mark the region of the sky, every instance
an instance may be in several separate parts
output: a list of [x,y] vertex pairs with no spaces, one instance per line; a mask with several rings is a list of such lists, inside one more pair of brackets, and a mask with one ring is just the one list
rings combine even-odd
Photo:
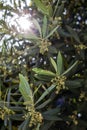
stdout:
[[[22,17],[19,19],[20,24],[23,29],[29,28],[31,26],[31,23],[25,19],[24,19],[24,17],[23,18]],[[5,2],[5,5],[9,5],[12,6],[13,4],[12,4],[14,0],[1,0]],[[9,18],[9,17],[5,20],[9,23],[11,22],[12,25],[12,21],[10,20],[11,18]],[[27,4],[28,7],[31,1],[31,0],[25,0]],[[2,18],[2,15],[3,15],[3,11],[0,11],[0,19]],[[3,41],[3,39],[0,41],[0,47],[2,45],[3,42],[1,42],[1,41]],[[21,8],[23,8],[25,5],[23,2],[21,2],[22,3],[22,7]],[[7,38],[7,37],[10,37],[7,35],[7,36],[5,36]],[[15,0],[16,1],[18,2],[18,0]],[[25,25],[25,22],[26,22],[26,25]],[[21,22],[21,20],[23,21]],[[25,26],[23,27],[23,25]],[[12,3],[11,2],[12,1]],[[22,0],[21,0],[22,1]],[[13,20],[13,19],[12,19]],[[10,22],[9,22],[10,21]],[[13,21],[14,22],[14,21]],[[26,31],[26,30],[25,31]],[[1,50],[1,49],[0,50]]]
[[[13,0],[1,0],[4,1],[6,5],[8,5],[12,6],[13,4],[12,5],[13,1],[15,1]],[[25,0],[28,7],[30,5],[31,1],[32,0]],[[22,8],[26,5],[22,2],[22,0],[20,0],[21,2],[21,7],[22,5],[21,9]],[[3,12],[1,10],[0,13],[0,19],[2,16]],[[15,0],[16,1],[18,4],[18,0]],[[12,3],[10,2],[12,1]]]
[[[1,1],[5,1],[6,3],[7,4],[12,5],[11,2],[12,1],[13,4],[14,0],[3,0]],[[29,5],[30,4],[32,0],[25,0],[27,5],[28,7]],[[23,3],[22,0],[19,1],[21,1],[22,5],[23,7],[24,5]],[[18,3],[19,0],[16,0],[15,1]]]

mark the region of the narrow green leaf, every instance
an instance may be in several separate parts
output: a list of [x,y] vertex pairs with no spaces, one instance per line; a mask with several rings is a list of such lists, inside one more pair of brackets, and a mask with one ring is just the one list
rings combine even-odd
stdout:
[[26,130],[30,127],[29,126],[30,117],[27,117],[24,124],[22,128],[22,130]]
[[85,41],[87,41],[87,32],[85,32],[83,36]]
[[29,128],[29,124],[30,118],[28,117],[27,116],[26,120],[24,120],[18,128],[18,130],[27,130]]
[[41,86],[41,83],[35,90],[33,94],[34,96],[36,94]]
[[68,26],[66,26],[72,37],[79,43],[81,43],[78,35],[71,27],[67,25]]
[[35,19],[33,19],[33,22],[35,26],[38,30],[39,31],[41,38],[42,36],[41,28],[37,20]]
[[[11,130],[12,130],[12,120],[10,118],[8,121],[8,129]],[[5,120],[4,119],[4,121],[5,121]]]
[[33,0],[39,10],[44,14],[49,15],[49,11],[45,5],[39,0]]
[[43,114],[46,115],[56,115],[60,112],[60,108],[53,108],[55,109],[51,109],[49,110],[44,112]]
[[43,125],[42,124],[41,130],[50,130],[51,126],[54,126],[52,125],[56,122],[54,121],[48,121],[48,122]]
[[31,89],[25,77],[21,74],[19,74],[20,82],[19,86],[19,90],[21,93],[24,99],[24,100],[28,102],[28,101],[32,103],[33,103],[33,97]]
[[83,86],[82,83],[82,79],[81,81],[79,80],[67,80],[66,82],[66,86],[70,89],[72,89],[79,88]]
[[47,82],[51,81],[51,79],[55,76],[51,76],[41,75],[35,74],[34,77],[38,80]]
[[62,118],[61,118],[56,115],[51,115],[53,116],[49,115],[45,115],[47,116],[44,116],[44,119],[51,121],[51,120],[54,121],[62,121]]
[[65,75],[71,71],[78,63],[78,61],[76,61],[73,65],[66,70],[62,75]]
[[23,127],[25,123],[25,122],[26,121],[22,122],[20,126],[19,125],[18,130],[22,130]]
[[45,105],[48,105],[51,101],[51,99],[49,99],[47,100],[35,108],[37,109],[41,109],[45,107],[47,106]]
[[50,4],[46,7],[48,8],[49,16],[50,17],[54,16],[53,15],[53,8],[51,4]]
[[60,52],[60,50],[57,57],[57,71],[59,75],[62,73],[63,69],[63,61],[62,56]]
[[57,48],[53,46],[49,46],[48,49],[49,47],[49,53],[53,55],[53,54],[57,54],[58,53]]
[[53,33],[57,30],[59,26],[56,27],[44,38],[47,39],[52,35],[53,35]]
[[[24,114],[20,114],[19,113],[21,113],[22,110],[23,112],[23,108],[21,107],[20,111],[18,113],[18,114],[12,114],[14,115],[10,115],[10,117],[12,120],[19,121],[23,121],[24,120],[23,117]],[[13,110],[15,111],[15,109]],[[18,111],[15,112],[16,113]]]
[[71,37],[70,33],[65,31],[64,29],[60,27],[59,29],[58,27],[58,32],[61,36],[66,37]]
[[45,70],[38,68],[33,68],[32,71],[34,71],[36,74],[49,76],[55,76],[55,73],[51,72],[52,71]]
[[47,89],[45,91],[41,96],[36,102],[35,105],[44,99],[46,95],[47,96],[55,87],[55,85],[52,85]]
[[46,35],[47,27],[47,18],[45,14],[43,21],[42,29],[43,39]]
[[57,72],[57,65],[53,58],[50,58],[51,63],[56,72]]
[[56,12],[57,17],[62,16],[64,9],[64,3],[63,3],[59,6],[58,7],[58,8]]
[[20,38],[18,39],[24,38],[34,41],[36,40],[37,42],[40,38],[35,35],[36,34],[30,33],[32,34],[17,34],[16,37]]
[[56,76],[52,76],[42,75],[35,74],[34,76],[36,80],[38,80],[44,83],[47,83],[51,81],[53,77],[54,78]]
[[57,2],[53,13],[53,17],[54,17],[58,8],[59,4],[59,0],[57,0]]

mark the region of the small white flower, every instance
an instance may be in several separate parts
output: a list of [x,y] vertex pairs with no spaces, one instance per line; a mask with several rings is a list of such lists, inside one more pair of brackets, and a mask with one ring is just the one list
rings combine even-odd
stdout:
[[78,113],[78,118],[79,118],[83,115],[81,113]]

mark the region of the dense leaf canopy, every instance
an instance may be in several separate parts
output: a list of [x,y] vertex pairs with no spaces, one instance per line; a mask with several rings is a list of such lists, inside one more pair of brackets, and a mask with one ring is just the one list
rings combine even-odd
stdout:
[[86,67],[87,59],[87,5],[87,0],[33,0],[29,1],[25,0],[8,0],[10,1],[1,0],[0,3],[0,129],[3,130],[53,130],[69,130],[87,130],[87,108],[86,110],[87,103],[87,65]]

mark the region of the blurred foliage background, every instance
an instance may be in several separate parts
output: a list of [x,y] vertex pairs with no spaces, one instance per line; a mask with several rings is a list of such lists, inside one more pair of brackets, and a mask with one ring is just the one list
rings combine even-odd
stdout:
[[[23,0],[17,0],[19,1],[11,0],[7,1],[1,0],[0,3],[0,130],[53,130],[87,130],[87,108],[86,110],[87,103],[87,65],[86,67],[87,59],[87,5],[87,0],[33,0],[29,1]],[[28,21],[28,27],[26,25]]]

